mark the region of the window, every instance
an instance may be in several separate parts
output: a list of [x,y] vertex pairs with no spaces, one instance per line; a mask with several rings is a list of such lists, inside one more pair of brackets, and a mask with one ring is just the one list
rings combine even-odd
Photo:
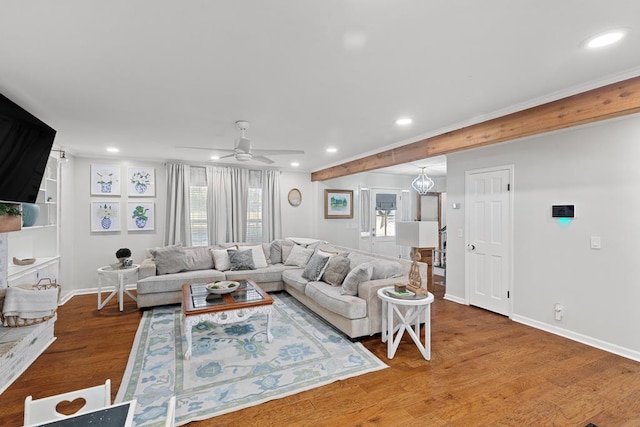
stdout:
[[246,242],[262,242],[262,176],[261,171],[251,170],[249,177],[249,184],[247,206]]
[[391,237],[396,235],[395,229],[397,206],[397,194],[386,194],[378,193],[376,196],[376,217],[375,224],[376,230],[375,232],[377,237]]
[[208,246],[207,207],[207,189],[205,169],[200,167],[190,167],[190,189],[189,194],[190,210],[191,240],[193,246]]

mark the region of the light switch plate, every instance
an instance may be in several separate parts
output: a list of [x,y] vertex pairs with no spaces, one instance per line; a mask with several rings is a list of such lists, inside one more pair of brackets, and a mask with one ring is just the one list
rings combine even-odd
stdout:
[[600,236],[591,236],[591,238],[590,245],[591,249],[601,249],[601,240]]

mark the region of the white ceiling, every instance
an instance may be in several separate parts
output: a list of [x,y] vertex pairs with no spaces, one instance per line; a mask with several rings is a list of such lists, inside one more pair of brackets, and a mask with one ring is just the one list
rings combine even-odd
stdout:
[[[300,170],[313,171],[368,154],[625,78],[640,75],[640,1],[634,0],[483,0],[316,0],[232,0],[228,1],[128,0],[93,1],[79,0],[0,0],[0,91],[59,131],[55,143],[78,156],[104,156],[106,146],[120,147],[117,157],[154,160],[175,159],[202,163],[209,152],[175,148],[179,146],[232,147],[238,132],[233,123],[242,118],[252,123],[247,133],[255,149],[304,149],[305,155],[272,156],[276,167],[290,170],[290,161],[300,161]],[[593,34],[621,26],[630,30],[623,42],[611,48],[591,51],[581,48],[580,43]],[[399,173],[415,174],[427,163],[430,175],[443,170],[442,158],[426,162],[417,160]],[[393,121],[400,116],[412,116],[413,125],[398,128]],[[329,145],[339,148],[335,155],[324,152]]]

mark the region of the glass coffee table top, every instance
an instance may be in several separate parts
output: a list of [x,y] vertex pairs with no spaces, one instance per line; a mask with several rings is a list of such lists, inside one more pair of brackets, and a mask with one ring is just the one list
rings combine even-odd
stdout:
[[263,293],[258,290],[256,285],[251,283],[246,280],[238,280],[240,286],[234,291],[228,294],[214,294],[209,293],[206,288],[207,284],[189,284],[190,294],[193,309],[202,309],[210,307],[223,306],[230,303],[229,298],[224,295],[230,296],[232,303],[246,303],[257,302],[265,300]]

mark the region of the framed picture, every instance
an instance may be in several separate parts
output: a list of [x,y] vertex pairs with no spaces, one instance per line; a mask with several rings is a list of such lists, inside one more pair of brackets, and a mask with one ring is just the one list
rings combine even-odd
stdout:
[[302,196],[300,190],[296,188],[294,188],[289,191],[288,196],[287,198],[290,205],[294,207],[298,207],[301,204],[302,200]]
[[91,208],[91,232],[105,232],[120,231],[120,202],[105,201],[90,202]]
[[142,167],[138,168],[128,168],[127,178],[128,186],[128,196],[133,197],[151,197],[155,196],[155,168],[147,168]]
[[344,218],[353,218],[353,190],[324,190],[324,215],[325,219]]
[[116,196],[120,195],[120,169],[119,165],[99,164],[91,164],[91,195],[112,195]]
[[130,231],[155,230],[155,211],[153,202],[127,202],[127,229]]

